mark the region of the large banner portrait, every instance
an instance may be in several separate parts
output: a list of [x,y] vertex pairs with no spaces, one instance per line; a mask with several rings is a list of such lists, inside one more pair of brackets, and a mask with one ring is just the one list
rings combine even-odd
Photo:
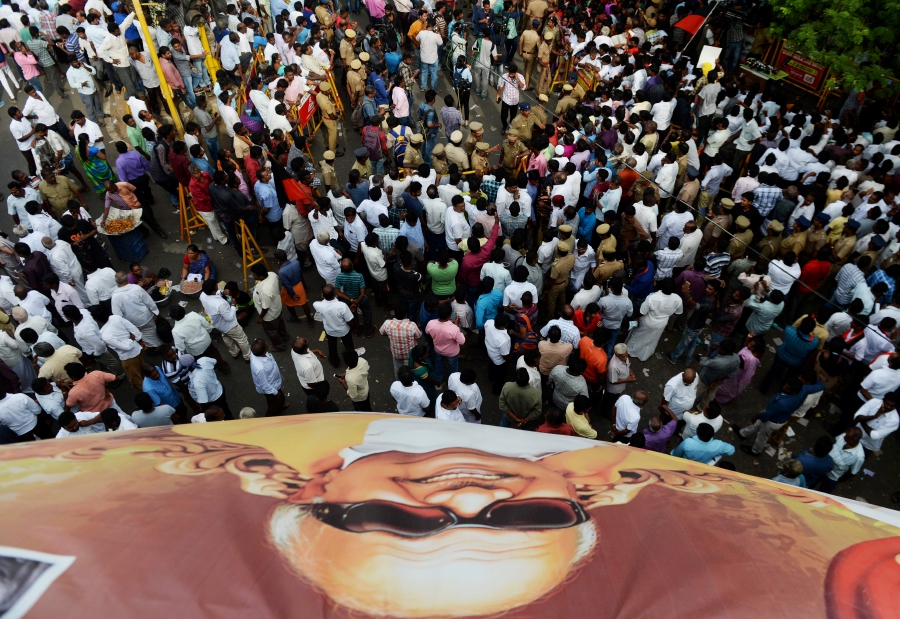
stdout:
[[0,616],[120,618],[125,617],[381,618],[506,617],[681,618],[829,617],[833,619],[897,617],[900,594],[900,532],[897,513],[625,446],[575,438],[393,415],[331,414],[197,424],[46,441],[0,450],[0,487],[5,503],[0,515]]

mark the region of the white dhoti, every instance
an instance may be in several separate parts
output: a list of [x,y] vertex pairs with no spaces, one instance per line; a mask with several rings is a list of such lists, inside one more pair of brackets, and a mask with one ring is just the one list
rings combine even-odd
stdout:
[[155,317],[154,319],[142,326],[137,327],[141,331],[142,341],[149,347],[154,348],[162,345],[163,343],[157,332],[155,324]]
[[224,245],[228,243],[228,237],[224,232],[222,226],[213,211],[206,212],[198,211],[199,216],[202,218],[209,228],[211,234],[219,243]]

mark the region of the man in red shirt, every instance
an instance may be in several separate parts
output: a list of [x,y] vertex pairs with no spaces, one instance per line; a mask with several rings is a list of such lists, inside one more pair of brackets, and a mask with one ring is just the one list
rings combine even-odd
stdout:
[[213,237],[223,245],[228,243],[228,238],[223,231],[214,211],[209,191],[209,187],[213,180],[212,176],[205,172],[202,172],[198,166],[192,164],[189,168],[191,178],[188,189],[195,208],[200,217],[206,222]]
[[458,275],[458,280],[466,285],[467,295],[467,300],[470,306],[474,308],[478,295],[478,287],[481,280],[481,269],[487,263],[494,248],[500,230],[498,214],[494,212],[494,224],[491,235],[485,244],[481,245],[477,238],[471,236],[466,240],[469,251],[463,258]]
[[590,303],[583,309],[575,310],[573,323],[579,330],[582,337],[590,337],[601,325],[600,309],[596,303]]
[[570,425],[565,422],[565,413],[557,408],[549,408],[545,413],[545,422],[536,429],[537,432],[570,436],[577,436],[574,430]]
[[802,269],[797,285],[793,287],[788,297],[783,313],[785,324],[791,324],[799,316],[809,313],[818,300],[817,296],[812,294],[829,274],[831,267],[830,257],[832,250],[830,246],[826,245],[818,250],[815,259],[808,261]]
[[191,165],[185,141],[178,140],[174,142],[173,146],[168,158],[174,174],[180,185],[186,190],[191,180],[191,175],[189,169]]
[[[605,383],[608,359],[605,349],[609,339],[609,331],[597,328],[592,337],[585,336],[580,339],[578,353],[585,362],[587,366],[583,374],[591,392],[595,393],[599,392]],[[575,325],[579,324],[576,318]]]

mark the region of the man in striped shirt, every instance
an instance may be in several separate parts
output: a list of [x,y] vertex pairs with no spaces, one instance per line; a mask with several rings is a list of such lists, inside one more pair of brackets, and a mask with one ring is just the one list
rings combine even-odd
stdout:
[[760,215],[765,218],[772,210],[777,202],[783,198],[783,192],[777,185],[777,175],[763,173],[759,175],[760,184],[757,188],[753,190],[754,198],[752,206],[756,208]]
[[731,262],[731,257],[726,250],[731,238],[724,236],[720,236],[716,241],[716,251],[706,255],[705,259],[707,263],[705,271],[709,276],[719,279],[723,270]]

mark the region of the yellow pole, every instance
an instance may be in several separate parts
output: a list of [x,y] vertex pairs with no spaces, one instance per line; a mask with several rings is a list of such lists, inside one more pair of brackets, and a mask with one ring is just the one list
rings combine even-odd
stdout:
[[220,66],[215,57],[214,52],[210,47],[207,36],[207,28],[205,23],[202,23],[198,29],[203,47],[208,54],[205,60],[208,72],[213,84],[217,83],[216,72],[219,70]]
[[178,136],[183,138],[184,132],[180,115],[177,105],[173,99],[173,93],[162,70],[157,53],[150,34],[146,20],[139,2],[136,0],[133,3],[133,7],[142,30],[144,34],[144,40],[152,59],[159,78],[161,91],[170,111]]

